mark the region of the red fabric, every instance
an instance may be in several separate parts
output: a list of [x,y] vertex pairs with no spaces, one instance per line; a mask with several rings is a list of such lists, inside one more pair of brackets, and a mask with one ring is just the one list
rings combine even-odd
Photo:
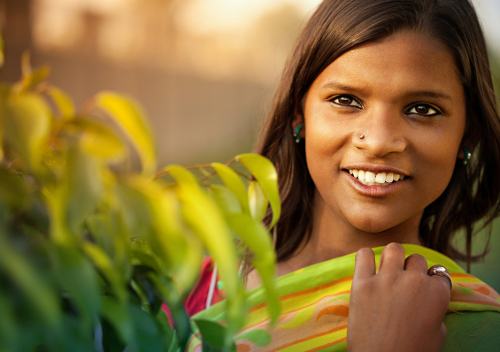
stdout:
[[[185,303],[186,310],[189,316],[191,316],[206,308],[206,303],[210,287],[210,284],[214,267],[210,257],[206,257],[203,261],[201,267],[200,275],[197,282],[190,293]],[[218,277],[217,275],[215,289],[213,295],[211,305],[215,304],[223,299],[223,296],[217,287]],[[162,308],[168,316],[171,326],[173,326],[173,322],[170,311],[167,305],[163,304]]]

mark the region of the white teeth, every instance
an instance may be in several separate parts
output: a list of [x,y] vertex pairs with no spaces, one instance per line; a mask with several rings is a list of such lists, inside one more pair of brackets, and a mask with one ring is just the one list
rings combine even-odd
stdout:
[[365,173],[365,180],[368,182],[373,182],[371,183],[375,182],[375,174],[373,172],[367,171]]
[[380,183],[385,183],[386,179],[386,173],[382,172],[383,173],[378,173],[375,178],[375,182]]
[[371,186],[374,185],[382,186],[386,186],[394,182],[404,179],[404,175],[396,174],[392,172],[387,173],[383,172],[375,174],[374,172],[355,169],[352,169],[347,171],[356,178],[363,184]]
[[358,179],[359,180],[365,181],[365,171],[363,170],[359,170]]

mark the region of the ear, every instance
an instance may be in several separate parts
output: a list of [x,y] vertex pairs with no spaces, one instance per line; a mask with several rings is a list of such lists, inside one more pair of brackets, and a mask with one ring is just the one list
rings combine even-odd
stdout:
[[302,128],[300,128],[299,133],[299,137],[303,139],[304,137],[305,139],[305,121],[303,112],[306,98],[307,96],[307,92],[306,95],[302,98],[300,102],[296,104],[294,117],[292,121],[292,128],[294,132],[295,132],[298,126],[302,124]]
[[458,153],[457,158],[464,161],[464,166],[468,162],[471,156],[472,151],[469,147],[465,146],[461,146]]

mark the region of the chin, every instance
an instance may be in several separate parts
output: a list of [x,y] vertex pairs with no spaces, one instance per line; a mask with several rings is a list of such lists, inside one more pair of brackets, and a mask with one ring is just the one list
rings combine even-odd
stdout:
[[368,233],[376,234],[377,233],[381,233],[391,229],[397,226],[397,223],[389,223],[385,221],[381,221],[378,219],[368,218],[370,219],[355,219],[357,220],[351,223],[354,227],[361,231]]

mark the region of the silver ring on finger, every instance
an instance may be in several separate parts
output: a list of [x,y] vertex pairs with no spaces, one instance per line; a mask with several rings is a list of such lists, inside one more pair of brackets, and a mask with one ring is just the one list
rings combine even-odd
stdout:
[[431,266],[428,270],[428,275],[430,276],[434,276],[434,275],[438,276],[445,277],[448,279],[450,286],[450,291],[452,288],[452,281],[450,275],[448,271],[444,266],[438,264]]

